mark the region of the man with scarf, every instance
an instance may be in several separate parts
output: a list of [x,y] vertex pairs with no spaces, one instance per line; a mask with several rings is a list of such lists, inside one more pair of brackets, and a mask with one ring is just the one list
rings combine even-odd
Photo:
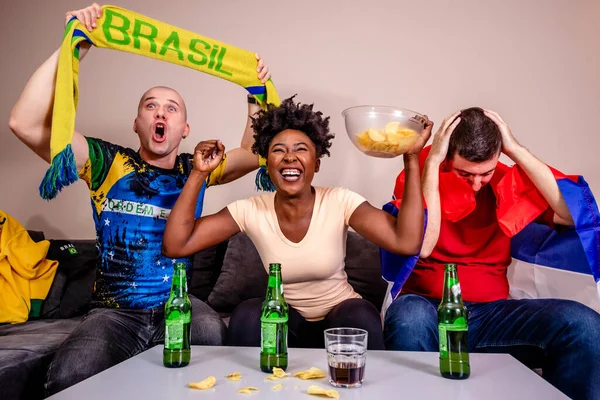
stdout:
[[[91,310],[58,350],[49,368],[46,386],[47,394],[51,395],[164,341],[164,305],[169,295],[174,263],[185,262],[190,273],[192,257],[170,258],[161,254],[162,237],[166,220],[192,169],[193,154],[178,154],[180,142],[190,134],[185,103],[179,93],[170,88],[159,86],[147,90],[140,100],[133,128],[141,143],[137,151],[75,132],[71,143],[79,176],[89,186],[99,254],[98,265]],[[53,116],[53,103],[59,55],[58,50],[38,68],[29,81],[11,114],[10,127],[17,137],[45,161],[50,162],[50,129]],[[258,157],[251,152],[252,132],[249,118],[241,147],[228,152],[218,168],[206,181],[198,198],[196,212],[201,214],[205,188],[230,182],[258,168]],[[191,342],[196,345],[223,345],[226,328],[219,315],[200,299],[190,296],[193,308]],[[65,26],[74,16],[90,31],[97,29],[96,22],[102,15],[101,6],[95,5],[66,13]],[[271,77],[268,68],[257,55],[257,77],[264,83]],[[204,141],[197,146],[197,150],[212,152],[218,141]],[[79,59],[83,59],[90,45],[83,41],[79,50]],[[259,106],[249,98],[249,117],[259,110]]]

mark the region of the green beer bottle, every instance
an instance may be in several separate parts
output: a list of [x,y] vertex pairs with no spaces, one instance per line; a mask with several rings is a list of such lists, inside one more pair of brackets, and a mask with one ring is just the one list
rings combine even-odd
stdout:
[[281,274],[281,264],[277,264],[271,263],[269,271],[268,285],[265,300],[262,305],[261,314],[261,342],[260,367],[263,372],[272,372],[273,366],[286,370],[288,363],[287,341],[288,325],[288,306],[283,295],[283,288]]
[[183,367],[189,364],[191,355],[190,344],[191,303],[187,293],[186,270],[186,263],[176,263],[172,280],[172,285],[169,298],[165,305],[165,337],[163,355],[163,362],[164,366],[171,368]]
[[456,264],[446,264],[445,269],[444,286],[442,300],[438,308],[439,350],[440,348],[440,372],[443,377],[451,379],[465,379],[469,377],[470,371],[467,337],[468,328],[467,321],[467,310],[462,301],[460,285],[459,283]]

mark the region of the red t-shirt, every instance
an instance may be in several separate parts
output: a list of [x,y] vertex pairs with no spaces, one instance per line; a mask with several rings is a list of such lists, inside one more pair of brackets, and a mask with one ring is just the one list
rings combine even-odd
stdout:
[[[546,202],[526,175],[518,166],[509,167],[499,163],[490,182],[480,190],[476,196],[468,183],[453,172],[447,172],[440,169],[440,194],[441,214],[440,233],[438,241],[430,256],[424,259],[419,259],[403,288],[401,293],[413,293],[438,299],[442,296],[444,273],[444,264],[449,263],[458,264],[458,274],[461,285],[462,296],[465,301],[488,302],[508,298],[509,286],[506,271],[511,262],[510,243],[511,238],[528,224],[537,219],[551,226],[553,213]],[[398,203],[402,198],[404,179],[403,171],[398,177],[394,193]],[[428,147],[421,153],[421,169],[429,151]]]

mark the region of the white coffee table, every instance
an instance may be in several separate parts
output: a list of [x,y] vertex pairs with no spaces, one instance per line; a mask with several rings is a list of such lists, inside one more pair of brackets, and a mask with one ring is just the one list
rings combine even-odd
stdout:
[[[319,399],[306,393],[307,386],[315,384],[331,390],[328,379],[306,380],[290,377],[275,381],[265,381],[266,374],[259,370],[259,348],[192,346],[192,362],[186,368],[169,369],[162,366],[162,346],[157,346],[63,391],[55,395],[51,399],[220,399]],[[438,353],[378,351],[368,351],[367,356],[365,379],[361,388],[349,389],[338,389],[341,399],[434,399],[438,400],[469,399],[546,399],[563,399],[568,398],[511,356],[502,354],[471,354],[471,377],[462,381],[449,380],[441,377],[438,370]],[[326,350],[314,349],[289,349],[289,363],[287,371],[291,373],[308,369],[313,365],[327,372]],[[202,380],[211,375],[216,376],[217,382],[213,388],[204,391],[187,388],[187,382]],[[257,386],[261,391],[248,395],[237,393],[238,389],[247,386]],[[238,371],[244,377],[238,382],[229,381],[224,375]],[[284,388],[274,392],[271,387],[281,382]]]

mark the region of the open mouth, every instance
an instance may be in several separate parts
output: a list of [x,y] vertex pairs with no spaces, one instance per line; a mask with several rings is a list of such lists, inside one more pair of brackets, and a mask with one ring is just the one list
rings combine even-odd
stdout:
[[154,127],[153,138],[156,142],[163,142],[166,138],[166,125],[162,123],[156,123]]
[[285,181],[291,182],[295,182],[299,180],[302,173],[299,169],[293,168],[285,168],[280,172]]

